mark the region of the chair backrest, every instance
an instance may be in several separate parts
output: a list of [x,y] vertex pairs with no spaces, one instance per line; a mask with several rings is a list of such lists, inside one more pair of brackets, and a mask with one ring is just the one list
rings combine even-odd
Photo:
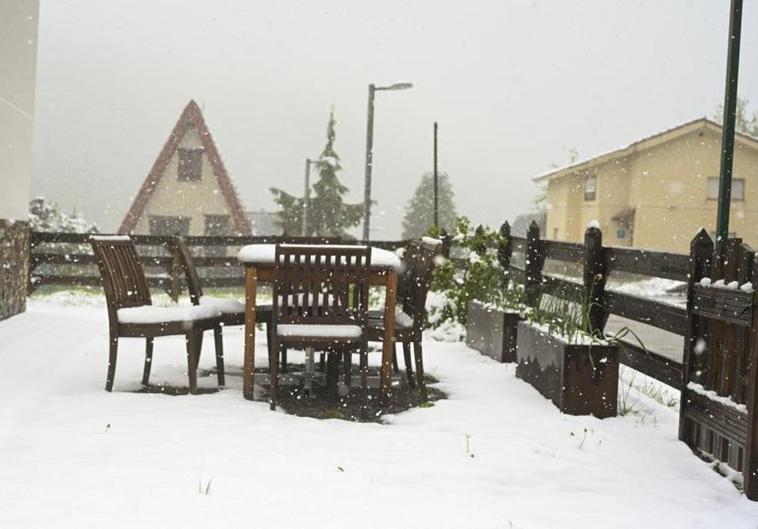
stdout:
[[133,242],[128,236],[91,236],[90,241],[103,283],[108,311],[112,323],[117,321],[116,312],[119,308],[151,305],[151,297],[146,278]]
[[193,258],[188,247],[181,236],[176,236],[172,238],[174,255],[186,278],[190,300],[193,305],[198,305],[199,301],[203,294],[200,278],[194,265]]
[[[326,324],[353,323],[366,326],[368,305],[368,274],[371,261],[371,248],[366,246],[322,245],[299,245],[281,244],[276,246],[273,279],[273,325],[285,323],[303,323]],[[350,303],[351,292],[354,299]]]
[[404,258],[404,269],[399,279],[398,286],[398,305],[402,307],[403,311],[413,318],[414,324],[414,331],[420,332],[426,312],[425,305],[431,282],[435,259],[440,252],[442,245],[434,245],[413,239],[408,245]]

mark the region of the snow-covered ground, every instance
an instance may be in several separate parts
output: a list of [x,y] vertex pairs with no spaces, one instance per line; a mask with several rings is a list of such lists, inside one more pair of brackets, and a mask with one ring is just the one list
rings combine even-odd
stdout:
[[[631,389],[625,399],[634,412],[614,419],[563,416],[531,387],[515,378],[513,365],[500,365],[458,343],[425,342],[425,362],[450,399],[390,417],[385,425],[309,419],[269,411],[267,402],[247,402],[241,396],[241,329],[226,329],[228,390],[194,397],[135,393],[142,371],[143,341],[123,340],[114,394],[103,391],[107,352],[106,317],[104,307],[32,301],[28,313],[0,322],[0,371],[3,375],[0,403],[0,528],[284,527],[479,528],[758,528],[758,508],[675,439],[678,418],[675,410]],[[153,380],[185,384],[183,342],[179,338],[157,339]],[[214,359],[209,335],[201,365],[210,368]],[[215,380],[206,376],[200,385],[212,386]]]

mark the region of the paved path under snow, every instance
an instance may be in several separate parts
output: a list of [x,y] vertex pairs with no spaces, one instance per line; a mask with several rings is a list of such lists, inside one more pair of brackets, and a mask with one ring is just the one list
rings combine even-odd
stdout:
[[[270,412],[266,403],[243,400],[240,377],[230,376],[228,390],[208,395],[175,397],[127,392],[139,383],[142,361],[142,340],[126,340],[120,355],[114,394],[103,392],[107,352],[106,318],[103,308],[72,307],[33,302],[28,313],[0,323],[0,370],[4,384],[0,404],[0,528],[282,527],[439,528],[683,528],[704,527],[757,528],[758,509],[676,440],[677,413],[634,393],[637,413],[609,420],[564,416],[528,385],[515,378],[513,366],[497,364],[460,344],[425,343],[425,361],[450,398],[426,409],[417,409],[389,418],[389,425],[358,424],[337,420],[320,421]],[[185,384],[183,340],[167,337],[156,341],[154,379]],[[231,372],[240,372],[242,337],[240,329],[226,329],[227,363]],[[211,341],[207,340],[201,366],[212,366]],[[212,480],[209,495],[200,494],[197,487]],[[200,385],[213,385],[213,380],[205,377]]]

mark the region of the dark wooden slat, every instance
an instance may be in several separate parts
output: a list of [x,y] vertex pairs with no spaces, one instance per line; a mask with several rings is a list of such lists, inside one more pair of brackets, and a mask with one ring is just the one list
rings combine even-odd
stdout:
[[543,275],[542,279],[544,287],[543,293],[549,295],[559,297],[577,303],[581,303],[584,297],[584,288],[581,284],[572,282],[558,277],[547,275]]
[[682,364],[664,357],[652,351],[647,351],[637,344],[627,340],[621,339],[619,347],[619,361],[623,364],[642,373],[668,385],[678,390],[681,390],[682,384]]
[[583,258],[583,246],[579,244],[560,241],[548,240],[544,240],[542,243],[544,248],[545,256],[548,259],[570,262],[581,263]]
[[[33,252],[31,258],[33,266],[45,264],[54,265],[95,265],[96,261],[94,255],[90,254],[75,254],[53,253],[41,253]],[[171,265],[174,257],[166,256],[141,256],[139,260],[142,265],[149,266],[159,266],[166,267]],[[236,257],[233,261],[237,264]]]
[[684,309],[674,306],[627,294],[605,290],[605,306],[610,313],[629,319],[650,325],[683,336],[686,329],[686,314]]
[[685,254],[678,254],[614,247],[606,247],[606,258],[609,271],[621,271],[681,281],[687,281],[689,266],[689,256]]
[[698,315],[734,324],[748,327],[752,325],[753,294],[736,289],[730,289],[714,287],[704,287],[696,284],[692,286],[694,299],[693,312]]
[[[33,274],[31,280],[37,287],[44,285],[75,286],[101,286],[102,282],[100,276],[80,275],[49,274],[39,275]],[[163,277],[147,276],[148,285],[152,288],[162,288],[170,278]]]
[[747,443],[747,414],[730,406],[711,399],[706,396],[689,389],[685,388],[684,395],[688,402],[687,408],[685,413],[687,417],[707,426],[733,441],[743,446]]

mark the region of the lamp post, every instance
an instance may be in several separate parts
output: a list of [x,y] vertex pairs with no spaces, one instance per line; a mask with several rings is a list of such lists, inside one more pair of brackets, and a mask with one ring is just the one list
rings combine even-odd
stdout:
[[728,238],[734,149],[737,95],[742,11],[743,0],[731,0],[725,95],[724,99],[721,159],[719,187],[716,235],[716,248],[717,254],[724,246]]
[[310,208],[310,168],[315,162],[308,157],[305,161],[304,200],[302,218],[302,236],[307,236],[308,224],[308,216]]
[[412,88],[413,84],[405,81],[386,86],[376,86],[373,84],[369,84],[368,91],[367,133],[366,159],[365,172],[364,209],[363,240],[369,240],[370,226],[371,202],[371,183],[372,171],[373,149],[373,132],[374,110],[374,99],[376,91],[403,90]]
[[434,213],[434,225],[436,229],[439,229],[439,196],[438,173],[438,126],[437,122],[434,122],[433,157],[433,171],[434,207],[433,209]]

